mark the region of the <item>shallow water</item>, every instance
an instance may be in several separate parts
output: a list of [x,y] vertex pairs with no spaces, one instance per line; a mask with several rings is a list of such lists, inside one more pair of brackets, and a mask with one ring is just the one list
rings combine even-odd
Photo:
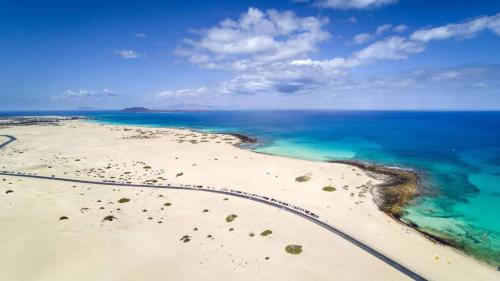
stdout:
[[8,113],[28,115],[38,114],[55,115],[85,115],[106,123],[163,127],[181,127],[214,132],[237,132],[257,137],[260,142],[257,147],[253,147],[256,151],[311,160],[322,161],[337,159],[353,159],[387,165],[401,166],[417,170],[421,177],[425,195],[407,207],[407,214],[402,218],[418,224],[421,228],[438,235],[452,238],[461,243],[465,250],[496,265],[500,265],[500,213],[497,206],[500,206],[500,112],[397,112],[341,111],[263,111],[144,113],[109,112],[41,112]]

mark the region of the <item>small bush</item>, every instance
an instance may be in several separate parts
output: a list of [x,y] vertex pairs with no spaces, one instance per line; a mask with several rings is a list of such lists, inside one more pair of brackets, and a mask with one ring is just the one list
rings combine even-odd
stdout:
[[126,198],[122,198],[117,201],[120,203],[126,203],[130,201],[130,199]]
[[192,238],[188,235],[185,235],[181,237],[180,241],[185,242],[183,243],[188,243],[191,239]]
[[262,236],[267,236],[273,233],[272,232],[271,230],[265,230],[259,234]]
[[236,216],[238,215],[232,214],[230,216],[229,214],[226,218],[226,222],[231,222],[238,217]]
[[302,246],[298,245],[296,245],[290,244],[292,245],[288,245],[285,247],[285,251],[290,254],[297,255],[301,253],[302,251]]
[[322,190],[328,192],[332,192],[336,190],[336,188],[330,185],[323,187]]
[[58,219],[61,220],[66,220],[69,218],[66,216],[62,216]]
[[111,215],[107,215],[109,216],[104,217],[102,221],[112,221],[116,219],[117,219],[117,218]]
[[296,182],[306,182],[310,180],[311,178],[309,176],[305,175],[301,176],[300,176],[295,179]]

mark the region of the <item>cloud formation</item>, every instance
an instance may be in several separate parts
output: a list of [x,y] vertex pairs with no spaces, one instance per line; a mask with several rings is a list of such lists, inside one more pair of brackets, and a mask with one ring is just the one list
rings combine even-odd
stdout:
[[93,98],[116,98],[118,95],[114,92],[106,88],[99,92],[98,92],[90,90],[81,89],[77,90],[73,90],[69,89],[64,91],[61,95],[55,95],[51,97],[52,100],[63,99],[72,99]]
[[392,59],[396,60],[405,59],[410,55],[419,53],[424,51],[425,49],[424,45],[407,39],[403,37],[395,36],[389,38],[375,42],[365,48],[358,51],[354,53],[353,58],[359,62],[360,65],[367,61],[372,60]]
[[398,1],[396,0],[314,0],[313,5],[324,8],[341,9],[341,10],[350,9],[371,9],[389,5],[394,4]]
[[437,40],[442,40],[454,38],[463,39],[469,39],[475,37],[479,33],[485,30],[489,30],[493,32],[498,36],[500,36],[500,12],[492,16],[484,16],[458,24],[452,24],[431,28],[417,30],[410,36],[411,40],[426,42]]
[[201,88],[191,89],[182,89],[173,91],[171,90],[166,90],[146,97],[146,101],[161,101],[168,100],[173,98],[177,98],[196,97],[201,95],[207,93],[208,89],[207,87],[199,87]]
[[[280,12],[272,9],[265,12],[251,8],[236,20],[228,19],[221,21],[218,25],[196,32],[196,38],[185,40],[177,50],[177,55],[184,57],[191,63],[207,69],[221,69],[233,74],[232,78],[206,87],[173,91],[164,91],[152,96],[158,100],[167,100],[173,98],[218,95],[295,95],[319,93],[332,94],[350,89],[367,90],[371,89],[390,90],[398,87],[415,86],[418,82],[439,83],[445,80],[424,79],[426,71],[406,76],[400,79],[390,79],[379,77],[375,80],[357,81],[352,80],[350,73],[355,68],[375,63],[382,60],[402,60],[425,51],[428,41],[462,36],[467,37],[475,35],[481,30],[490,29],[499,34],[498,16],[482,17],[466,22],[419,30],[408,36],[404,34],[408,27],[404,25],[383,24],[370,33],[361,33],[354,38],[354,42],[367,45],[346,56],[320,59],[311,58],[321,43],[331,36],[324,27],[329,22],[328,18],[316,17],[298,17],[291,11]],[[475,73],[472,68],[435,72],[433,77],[451,78],[462,73]],[[488,71],[478,71],[483,78],[488,73],[493,73],[490,68]],[[487,85],[486,81],[478,81],[477,85]]]
[[291,11],[280,12],[275,10],[268,10],[264,12],[255,8],[250,8],[238,20],[226,19],[221,21],[218,25],[198,32],[200,38],[194,39],[187,39],[175,50],[178,55],[187,57],[191,62],[210,69],[216,68],[242,70],[261,65],[296,58],[301,58],[317,50],[317,45],[329,38],[329,33],[323,30],[323,26],[328,23],[328,19],[321,17],[298,17]]
[[122,58],[125,59],[133,59],[141,57],[141,55],[132,50],[115,50],[115,54],[116,54]]
[[384,24],[379,26],[378,26],[373,33],[369,33],[367,32],[358,34],[353,38],[353,42],[356,44],[364,44],[370,42],[383,35],[387,33],[399,33],[403,32],[407,30],[407,26],[402,24],[400,25],[394,26],[391,24]]

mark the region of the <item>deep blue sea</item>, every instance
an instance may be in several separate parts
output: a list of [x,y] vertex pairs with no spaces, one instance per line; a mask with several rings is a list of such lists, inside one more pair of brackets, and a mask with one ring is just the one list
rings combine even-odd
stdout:
[[425,195],[414,201],[408,208],[404,219],[416,223],[420,228],[434,234],[452,238],[462,244],[465,251],[499,266],[500,262],[500,112],[414,112],[376,111],[217,111],[195,112],[153,113],[87,112],[22,112],[0,113],[0,115],[83,115],[94,118],[97,122],[158,127],[182,127],[205,131],[220,132],[237,132],[259,138],[259,145],[248,149],[274,154],[318,161],[337,159],[349,159],[414,169],[420,174]]

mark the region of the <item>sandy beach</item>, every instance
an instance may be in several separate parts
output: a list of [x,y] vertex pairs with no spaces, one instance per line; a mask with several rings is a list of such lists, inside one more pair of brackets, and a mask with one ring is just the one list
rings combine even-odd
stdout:
[[[2,280],[321,280],[408,280],[405,275],[341,237],[331,233],[305,219],[280,209],[240,198],[202,192],[141,187],[106,186],[4,176],[0,176],[0,269]],[[415,230],[398,222],[379,210],[374,202],[375,186],[381,182],[367,174],[363,169],[348,164],[315,162],[261,154],[237,147],[239,138],[229,135],[204,133],[178,129],[104,125],[80,120],[65,120],[56,125],[7,126],[0,128],[0,135],[12,135],[17,139],[0,150],[0,170],[75,179],[158,185],[199,185],[235,189],[278,199],[314,212],[323,221],[341,230],[428,279],[435,280],[500,280],[500,273],[490,266],[482,263],[450,247],[433,242]],[[302,251],[298,254],[290,254],[285,250],[288,245],[297,245]],[[0,144],[9,140],[5,137],[0,137]]]

